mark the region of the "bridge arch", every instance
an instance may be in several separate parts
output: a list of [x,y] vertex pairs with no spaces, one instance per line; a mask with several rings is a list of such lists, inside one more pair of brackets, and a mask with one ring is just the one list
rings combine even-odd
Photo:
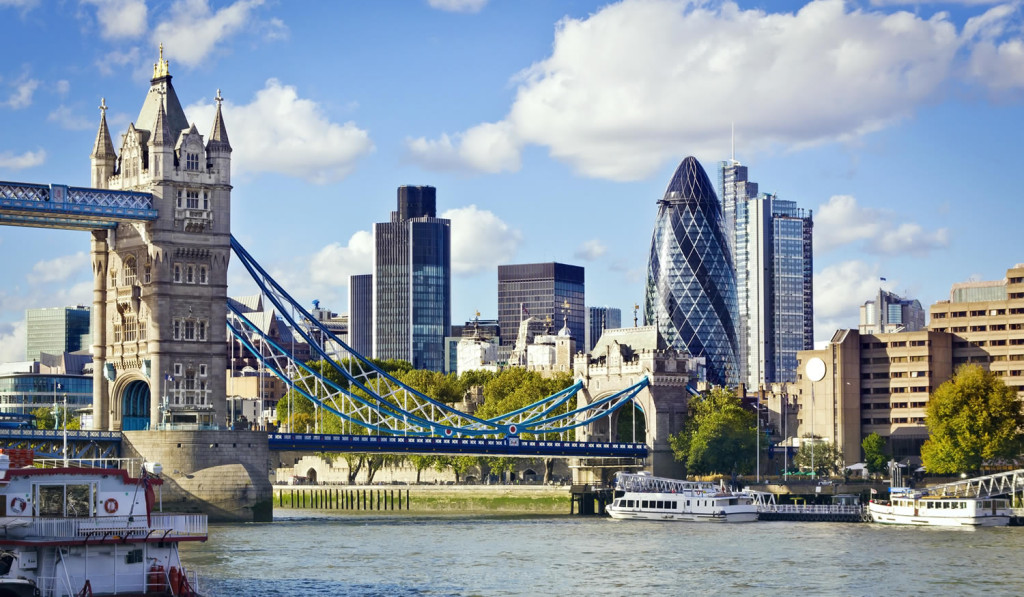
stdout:
[[151,405],[151,394],[149,381],[140,374],[129,374],[117,379],[112,390],[114,398],[113,403],[119,405],[115,414],[115,421],[119,422],[121,430],[127,431],[146,430],[150,429]]

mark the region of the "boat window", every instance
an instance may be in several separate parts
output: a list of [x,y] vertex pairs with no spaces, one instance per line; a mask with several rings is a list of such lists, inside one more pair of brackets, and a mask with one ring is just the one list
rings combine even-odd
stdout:
[[641,504],[641,507],[644,508],[649,508],[649,501],[647,500],[643,500]]
[[128,552],[125,556],[125,564],[141,563],[143,560],[143,549],[137,549]]
[[87,517],[92,515],[90,498],[93,492],[92,484],[57,484],[53,485],[38,485],[36,490],[38,516],[45,517]]
[[673,510],[677,509],[677,503],[676,501],[672,501],[671,503],[671,507]]

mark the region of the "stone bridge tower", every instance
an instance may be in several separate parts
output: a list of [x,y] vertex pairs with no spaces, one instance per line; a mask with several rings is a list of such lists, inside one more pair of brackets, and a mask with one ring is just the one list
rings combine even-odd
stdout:
[[[591,353],[578,355],[574,362],[574,376],[584,381],[584,387],[578,395],[580,407],[625,389],[647,377],[651,383],[634,398],[641,412],[637,415],[636,428],[645,430],[645,438],[637,437],[637,441],[645,441],[650,451],[647,469],[657,476],[680,478],[685,474],[684,467],[674,459],[668,437],[681,430],[685,422],[690,394],[687,385],[701,376],[702,359],[696,359],[669,347],[655,326],[606,330]],[[624,436],[618,431],[620,418],[628,416],[628,405],[619,409],[614,415],[577,430],[577,439],[583,441],[633,441],[631,436]],[[575,483],[599,483],[605,481],[619,469],[574,468]]]
[[221,112],[219,89],[214,125],[207,140],[188,122],[176,94],[161,48],[150,86],[137,120],[122,134],[119,153],[115,153],[105,119],[106,103],[101,104],[101,122],[91,159],[93,188],[150,192],[160,217],[149,223],[122,224],[112,231],[93,231],[91,258],[94,276],[92,315],[94,371],[94,428],[112,430],[156,429],[161,423],[194,430],[222,425],[225,420],[225,375],[227,364],[226,321],[227,272],[230,255],[231,148]]

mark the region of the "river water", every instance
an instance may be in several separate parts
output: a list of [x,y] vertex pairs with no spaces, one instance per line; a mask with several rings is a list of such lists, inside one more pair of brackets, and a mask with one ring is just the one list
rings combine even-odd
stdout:
[[184,565],[200,572],[202,593],[208,597],[355,595],[422,596],[512,595],[899,595],[1024,595],[1024,528],[952,529],[904,528],[868,524],[769,522],[741,524],[617,521],[602,517],[555,516],[511,517],[309,515],[308,511],[277,510],[274,523],[211,525],[209,542],[181,546]]

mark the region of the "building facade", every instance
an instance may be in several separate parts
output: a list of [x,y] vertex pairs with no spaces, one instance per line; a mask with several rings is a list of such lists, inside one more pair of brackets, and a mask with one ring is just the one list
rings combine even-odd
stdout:
[[398,188],[398,210],[392,213],[390,222],[374,223],[373,328],[373,356],[380,359],[399,359],[409,361],[416,369],[444,370],[445,352],[444,338],[450,334],[451,268],[450,262],[451,240],[450,221],[436,217],[436,189],[428,186],[403,186]]
[[617,308],[605,307],[587,307],[586,311],[585,334],[583,348],[588,352],[593,349],[600,337],[606,329],[616,329],[621,327],[621,310]]
[[91,349],[90,321],[91,317],[89,308],[84,306],[26,309],[26,360],[39,360],[41,352],[56,355],[66,352],[87,351]]
[[219,91],[213,128],[206,140],[183,114],[162,49],[139,115],[122,136],[119,153],[114,151],[102,104],[99,130],[91,157],[92,188],[151,192],[159,218],[147,223],[122,224],[113,231],[93,231],[91,257],[95,283],[92,308],[95,428],[121,430],[151,429],[165,423],[215,429],[226,422],[225,381],[228,345],[226,338],[227,273],[230,254],[231,148],[223,118]]
[[349,276],[349,314],[348,339],[347,343],[354,352],[364,356],[373,356],[373,274],[362,274]]
[[736,333],[737,301],[735,275],[727,236],[722,224],[722,210],[707,174],[695,158],[687,157],[679,165],[658,205],[658,213],[652,238],[645,296],[645,323],[656,327],[670,347],[696,357],[706,357],[707,381],[719,385],[733,386],[739,381],[739,344]]
[[529,264],[501,265],[498,269],[498,318],[501,342],[499,349],[499,360],[508,361],[516,343],[522,321],[531,318],[542,323],[552,334],[566,324],[573,338],[584,338],[585,302],[585,271],[583,267],[554,262]]
[[863,334],[907,332],[925,329],[925,311],[918,300],[902,298],[894,293],[879,289],[876,298],[866,302],[860,306],[860,318],[859,331]]
[[737,337],[739,344],[740,379],[750,388],[795,380],[797,363],[796,352],[813,348],[813,215],[797,207],[795,202],[779,199],[776,195],[758,194],[758,184],[749,181],[747,168],[733,160],[721,164],[720,185],[725,223],[735,270],[737,297]]
[[[861,459],[860,442],[873,431],[886,438],[894,457],[916,459],[928,434],[925,424],[925,411],[931,393],[954,375],[957,368],[966,363],[977,364],[999,376],[1024,401],[1024,263],[1008,269],[1006,278],[1002,282],[955,284],[948,300],[936,303],[930,308],[931,322],[926,330],[896,333],[862,334],[856,330],[838,330],[824,350],[800,351],[798,380],[795,386],[800,407],[799,436],[810,434],[837,443],[848,465]],[[821,381],[813,382],[806,378],[803,367],[814,357],[822,358],[826,366],[826,375]]]

